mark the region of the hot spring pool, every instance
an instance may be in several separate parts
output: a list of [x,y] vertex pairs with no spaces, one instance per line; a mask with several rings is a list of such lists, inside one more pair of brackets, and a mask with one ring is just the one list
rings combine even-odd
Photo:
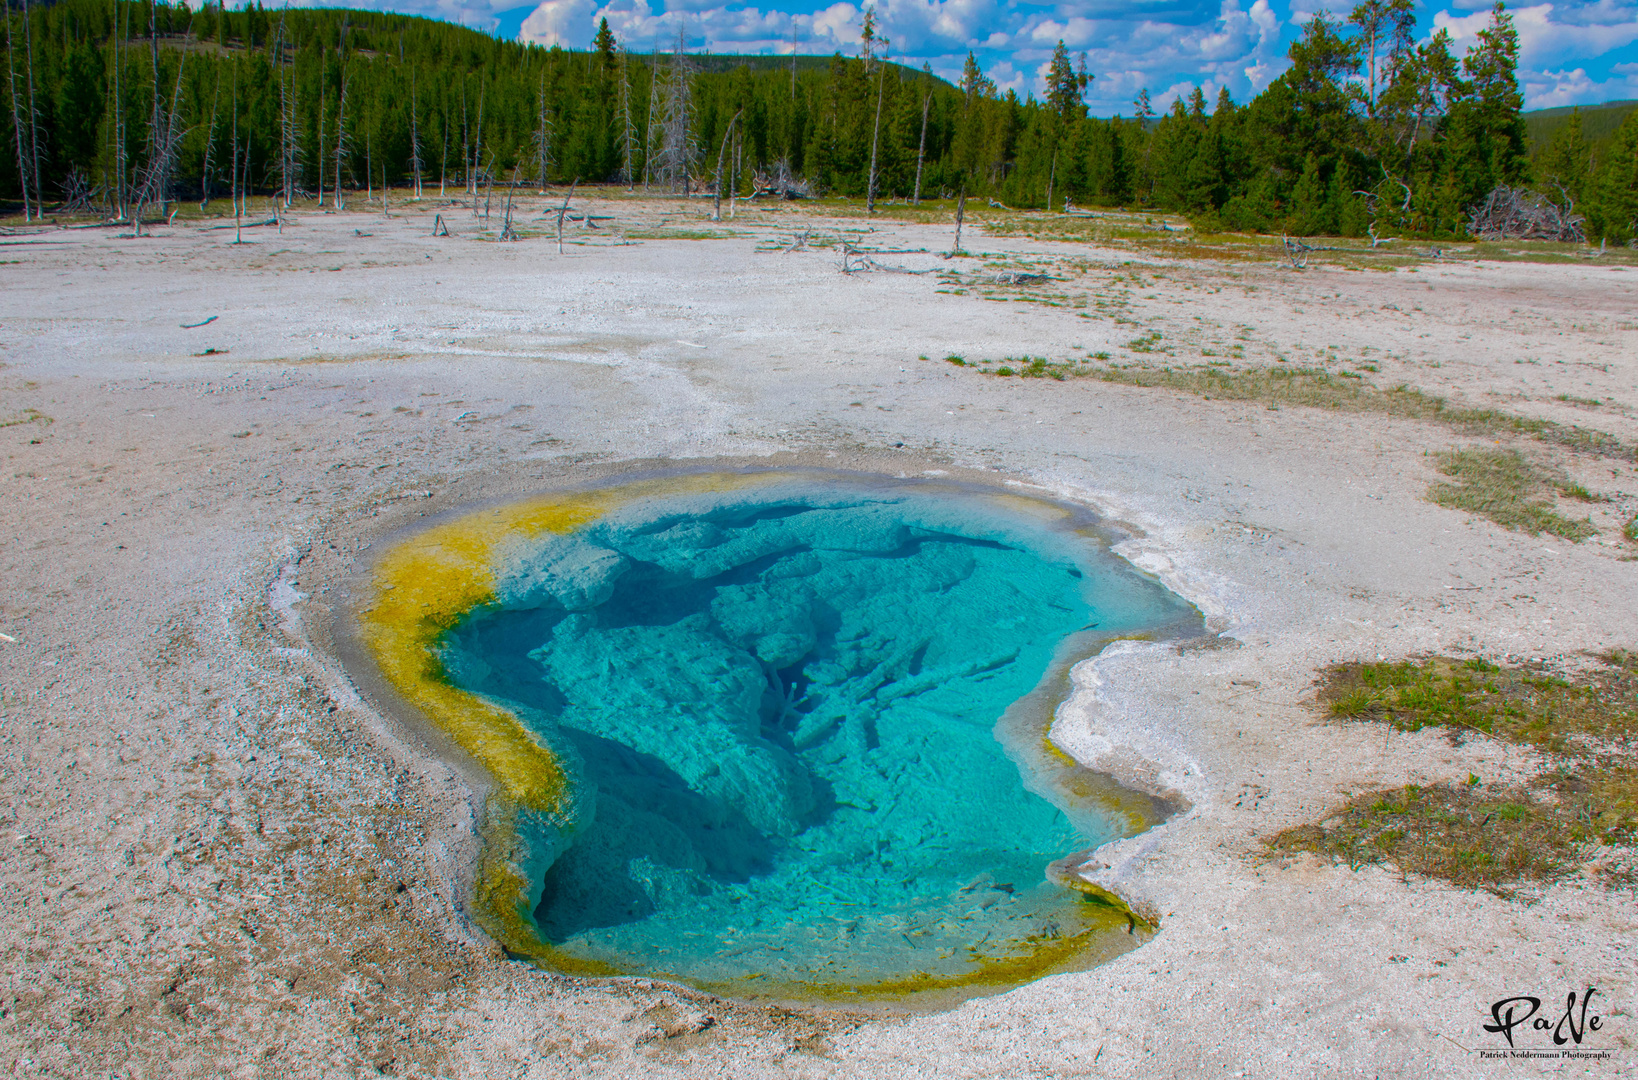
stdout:
[[882,993],[1014,982],[1071,964],[1109,926],[1129,930],[1124,913],[1046,879],[1049,862],[1144,827],[1153,810],[1081,771],[1046,740],[1054,679],[1109,639],[1167,632],[1198,618],[1183,602],[1109,553],[1087,515],[1060,505],[974,488],[830,474],[680,477],[482,511],[417,534],[382,558],[361,626],[389,682],[480,761],[498,781],[476,903],[508,946],[568,971],[654,975],[734,993]]

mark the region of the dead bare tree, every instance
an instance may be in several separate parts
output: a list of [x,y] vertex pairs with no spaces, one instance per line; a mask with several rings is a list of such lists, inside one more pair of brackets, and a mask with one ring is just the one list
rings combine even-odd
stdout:
[[466,80],[463,76],[461,88],[461,165],[463,185],[463,194],[470,188],[470,179],[467,175],[470,160],[468,150],[468,143],[470,132],[468,124],[466,84]]
[[557,249],[558,254],[563,254],[563,237],[564,219],[568,212],[571,200],[578,184],[577,176],[565,196],[562,204],[556,211]]
[[218,67],[212,106],[203,155],[200,184],[201,188],[201,197],[200,208],[202,212],[207,208],[210,200],[210,180],[215,134],[215,125],[218,113],[220,93],[220,71]]
[[713,221],[721,221],[721,200],[724,158],[732,135],[743,110],[738,110],[732,117],[725,133],[719,153],[716,169],[714,185]]
[[469,183],[469,191],[474,217],[477,218],[477,202],[478,186],[482,181],[483,177],[480,169],[481,163],[482,140],[487,81],[480,81],[480,97],[477,110],[477,119],[471,153],[471,163],[468,169]]
[[961,235],[964,217],[964,211],[966,199],[965,190],[965,182],[963,182],[958,199],[958,204],[956,218],[956,227],[954,245],[949,255],[953,257],[964,253],[961,247]]
[[518,185],[519,169],[515,165],[513,177],[509,186],[504,215],[504,224],[499,239],[506,242],[516,241],[520,238],[514,228],[513,219],[513,205],[515,192]]
[[537,126],[534,138],[538,190],[540,195],[545,195],[551,161],[551,142],[553,130],[547,105],[546,76],[543,70],[537,105]]
[[659,100],[658,96],[660,83],[657,70],[651,72],[650,85],[650,99],[645,130],[643,184],[645,192],[649,189],[656,149],[655,142],[660,133],[660,126],[654,122],[659,108]]
[[673,192],[687,194],[698,164],[699,152],[692,139],[693,117],[692,80],[693,66],[686,53],[686,42],[679,26],[678,43],[666,73],[663,92],[657,174],[659,182]]
[[735,218],[737,210],[737,196],[743,167],[742,156],[743,151],[744,129],[742,125],[734,137],[733,168],[729,189],[730,195],[730,207],[729,216],[731,220]]
[[1046,208],[1049,213],[1053,204],[1053,194],[1055,179],[1056,162],[1058,154],[1058,149],[1055,144],[1052,157],[1046,194]]
[[237,101],[237,58],[234,58],[233,65],[232,119],[231,138],[231,195],[235,218],[235,244],[242,243],[241,229],[242,219],[242,208],[240,182],[239,149],[237,135],[237,120],[238,116]]
[[152,102],[149,116],[148,135],[149,162],[143,181],[138,188],[133,216],[133,229],[136,236],[141,234],[141,210],[148,194],[149,181],[153,176],[153,165],[159,155],[159,140],[161,136],[161,118],[160,69],[155,0],[149,0],[149,24]]
[[924,96],[924,104],[920,138],[918,147],[917,164],[913,200],[913,205],[919,205],[919,199],[922,179],[925,148],[930,106],[931,94],[929,90]]
[[[413,200],[418,201],[422,198],[423,190],[422,176],[423,172],[423,163],[418,123],[418,104],[416,90],[415,73],[412,66],[411,73],[411,163],[413,175]],[[401,39],[399,48],[403,48]]]
[[1483,201],[1470,208],[1468,230],[1471,236],[1484,240],[1542,240],[1573,243],[1585,242],[1584,217],[1573,213],[1573,201],[1563,192],[1564,203],[1561,207],[1544,194],[1499,184]]
[[345,210],[342,179],[342,170],[347,151],[348,141],[345,127],[347,90],[348,86],[345,44],[348,27],[347,17],[344,16],[340,27],[338,49],[338,64],[340,72],[336,126],[335,164],[333,173],[334,189],[333,207],[338,210]]
[[318,112],[317,149],[318,195],[318,207],[323,208],[325,195],[324,178],[326,151],[325,137],[327,110],[327,86],[325,49],[321,44],[319,55],[319,71],[320,99]]
[[[878,99],[876,104],[869,172],[867,187],[867,214],[873,214],[875,205],[880,122],[885,88],[885,76],[888,65],[884,62],[879,65],[878,76]],[[881,41],[884,61],[888,42],[884,37]]]
[[39,115],[35,93],[32,45],[32,30],[28,0],[23,0],[22,15],[26,57],[26,76],[28,96],[28,110],[31,168],[34,191],[34,200],[37,218],[43,221],[43,201],[41,192],[40,159],[38,127]]
[[299,124],[294,99],[296,91],[293,67],[285,61],[285,19],[281,11],[273,52],[275,71],[279,84],[280,114],[280,183],[283,205],[287,209],[292,205],[296,189],[299,164]]
[[25,149],[24,136],[17,85],[17,72],[15,63],[11,14],[8,8],[5,14],[6,24],[9,88],[9,94],[19,177],[23,195],[25,223],[32,219],[28,157]]
[[625,46],[621,44],[619,50],[620,84],[618,102],[618,120],[621,131],[622,155],[622,173],[628,184],[628,190],[634,190],[635,182],[636,130],[632,113],[628,55]]
[[181,98],[186,55],[179,57],[176,83],[170,106],[166,107],[157,96],[149,135],[150,155],[137,189],[132,219],[134,235],[141,235],[143,210],[151,203],[158,203],[163,217],[181,141],[187,131],[181,123]]
[[483,179],[486,185],[486,195],[482,217],[486,226],[489,220],[491,203],[493,195],[494,169],[496,155],[492,152],[490,164],[484,171]]
[[124,220],[125,202],[125,153],[121,89],[122,45],[124,30],[120,22],[118,0],[110,0],[113,8],[112,55],[112,69],[107,106],[111,119],[109,134],[111,142],[109,155],[114,172],[112,186],[104,184],[109,190],[111,219],[118,222]]

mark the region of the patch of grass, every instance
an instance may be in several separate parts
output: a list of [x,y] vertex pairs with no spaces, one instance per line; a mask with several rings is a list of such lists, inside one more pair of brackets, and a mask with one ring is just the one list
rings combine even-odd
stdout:
[[1638,514],[1631,518],[1623,528],[1623,535],[1629,542],[1638,543]]
[[996,374],[1015,374],[1024,378],[1051,378],[1062,381],[1066,376],[1066,370],[1070,370],[1068,365],[1060,363],[1052,363],[1045,357],[1033,357],[1027,355],[1020,357],[1008,357],[1004,359],[1005,369],[998,369]]
[[0,428],[4,428],[32,423],[47,426],[54,423],[54,419],[33,408],[26,408],[21,413],[0,420]]
[[1341,378],[1323,370],[1308,368],[1254,368],[1229,371],[1207,365],[1193,368],[1108,367],[1087,373],[1105,381],[1133,386],[1166,388],[1224,400],[1256,401],[1264,404],[1302,406],[1349,412],[1373,412],[1401,418],[1436,421],[1470,434],[1487,436],[1520,435],[1598,456],[1633,460],[1635,449],[1607,433],[1493,410],[1450,406],[1444,399],[1403,384],[1387,389],[1378,389],[1361,380]]
[[[1256,402],[1276,406],[1301,406],[1343,412],[1376,413],[1393,417],[1441,423],[1463,433],[1483,437],[1522,436],[1590,455],[1628,461],[1638,459],[1636,448],[1606,432],[1488,409],[1452,406],[1444,399],[1402,383],[1390,388],[1378,388],[1354,374],[1344,376],[1314,368],[1284,367],[1228,369],[1210,363],[1195,367],[1150,367],[1139,364],[1087,366],[1072,370],[1075,375],[1127,386],[1167,389],[1222,400]],[[1162,334],[1153,331],[1128,343],[1132,352],[1155,353]],[[1098,352],[1092,358],[1108,362],[1108,352]]]
[[965,366],[966,362],[962,356],[951,354],[944,358],[946,362],[956,366]]
[[1600,503],[1609,501],[1607,496],[1594,493],[1578,482],[1571,482],[1560,486],[1559,495],[1573,500],[1591,503]]
[[1543,665],[1500,666],[1480,659],[1460,660],[1441,656],[1394,662],[1336,664],[1324,670],[1317,699],[1331,718],[1383,721],[1405,732],[1434,726],[1481,733],[1557,754],[1579,756],[1590,752],[1584,739],[1627,742],[1638,736],[1638,655],[1611,651],[1598,671],[1569,680]]
[[1153,352],[1163,336],[1159,330],[1153,330],[1147,334],[1131,340],[1127,344],[1127,348],[1134,352],[1147,353]]
[[1538,535],[1545,533],[1577,542],[1597,534],[1589,521],[1575,521],[1559,515],[1545,494],[1551,492],[1555,479],[1515,449],[1467,449],[1444,452],[1437,456],[1439,471],[1457,482],[1433,484],[1426,497],[1437,505],[1481,515],[1510,530]]
[[1473,730],[1543,750],[1556,760],[1553,768],[1520,787],[1484,786],[1471,774],[1466,782],[1406,787],[1358,795],[1320,822],[1285,829],[1266,842],[1272,856],[1309,852],[1352,868],[1381,863],[1465,887],[1497,890],[1516,882],[1545,882],[1577,872],[1595,859],[1607,886],[1638,887],[1638,774],[1631,747],[1638,730],[1638,655],[1615,649],[1602,655],[1600,668],[1567,676],[1539,664],[1506,666],[1442,656],[1377,664],[1336,664],[1323,672],[1318,699],[1332,718],[1386,722],[1403,731],[1441,725],[1458,738]]
[[1558,807],[1538,801],[1524,789],[1481,789],[1469,784],[1443,784],[1426,787],[1413,786],[1358,796],[1323,822],[1285,830],[1269,841],[1270,852],[1282,855],[1304,850],[1357,870],[1366,865],[1391,863],[1403,872],[1443,879],[1463,887],[1496,887],[1519,880],[1548,880],[1568,874],[1577,864],[1577,846],[1587,840],[1586,830]]
[[1631,844],[1638,821],[1634,795],[1638,788],[1638,773],[1627,769],[1590,783],[1576,777],[1575,790],[1558,793],[1543,787],[1515,788],[1449,783],[1420,787],[1415,785],[1357,796],[1323,822],[1287,829],[1268,842],[1270,852],[1277,855],[1306,851],[1356,870],[1366,865],[1388,863],[1405,873],[1441,879],[1462,887],[1501,891],[1503,886],[1525,881],[1546,882],[1576,872],[1584,864],[1591,844]]
[[[732,230],[724,229],[720,230],[661,227],[629,229],[624,235],[630,240],[709,240],[733,238],[744,234]],[[820,246],[814,244],[810,242],[810,246]]]

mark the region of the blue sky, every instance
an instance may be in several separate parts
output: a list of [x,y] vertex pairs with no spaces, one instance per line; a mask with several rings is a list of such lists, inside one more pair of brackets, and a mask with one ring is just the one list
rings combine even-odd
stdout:
[[[1059,4],[1034,0],[876,0],[874,6],[893,58],[915,65],[930,63],[934,71],[954,82],[969,49],[1001,87],[1040,94],[1045,67],[1060,37],[1074,53],[1085,51],[1095,79],[1087,97],[1094,115],[1131,114],[1134,95],[1146,87],[1158,110],[1199,83],[1211,101],[1222,86],[1243,103],[1284,70],[1286,49],[1301,25],[1321,6],[1345,14],[1353,0],[1076,0]],[[362,5],[445,18],[509,37],[585,49],[602,17],[634,52],[675,41],[681,25],[692,48],[721,53],[856,53],[864,1],[727,4],[714,0],[554,0],[520,7],[512,0],[363,0]],[[1529,109],[1638,98],[1638,0],[1557,0],[1512,8],[1521,39],[1520,76]],[[1488,0],[1425,0],[1417,7],[1422,35],[1446,27],[1462,51],[1489,20]]]

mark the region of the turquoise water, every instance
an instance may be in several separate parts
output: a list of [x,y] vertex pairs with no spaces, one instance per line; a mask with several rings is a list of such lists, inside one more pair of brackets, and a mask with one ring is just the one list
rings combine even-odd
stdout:
[[1117,836],[1122,826],[1091,808],[1056,804],[1036,791],[996,733],[1004,712],[1036,688],[1065,645],[1175,621],[1183,605],[1074,529],[1072,519],[960,490],[806,480],[720,494],[644,499],[569,535],[518,543],[503,560],[497,603],[474,612],[445,637],[443,663],[457,684],[510,705],[565,758],[577,795],[572,813],[535,846],[554,851],[535,914],[542,937],[568,953],[630,971],[708,983],[764,976],[771,983],[857,983],[970,970],[975,955],[1002,955],[1070,931],[1077,896],[1045,880],[1047,863]]

